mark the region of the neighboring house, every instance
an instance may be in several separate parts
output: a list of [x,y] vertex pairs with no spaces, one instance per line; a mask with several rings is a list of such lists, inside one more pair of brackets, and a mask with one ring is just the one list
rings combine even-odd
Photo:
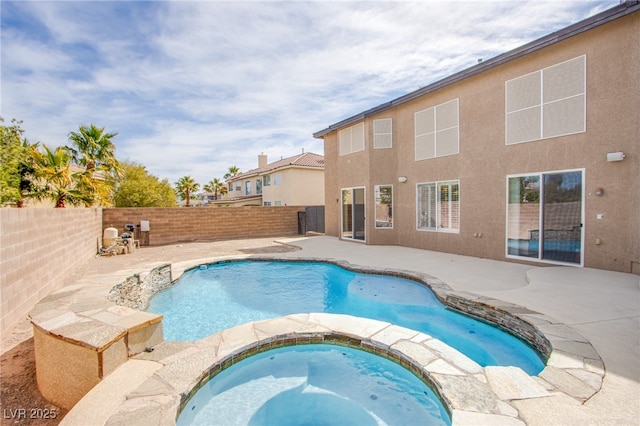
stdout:
[[314,134],[325,141],[325,233],[347,240],[404,246],[493,259],[582,266],[640,274],[640,65],[640,3],[629,0],[602,13],[372,109],[346,119]]
[[246,206],[250,205],[263,206],[311,206],[324,205],[324,157],[315,153],[304,153],[269,163],[265,154],[258,155],[258,167],[230,178],[226,181],[228,185],[228,192],[222,200],[212,201],[210,205]]

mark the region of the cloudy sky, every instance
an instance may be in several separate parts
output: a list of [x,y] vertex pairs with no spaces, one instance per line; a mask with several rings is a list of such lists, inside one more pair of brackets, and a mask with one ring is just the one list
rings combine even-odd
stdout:
[[54,147],[68,144],[68,132],[92,123],[118,134],[114,140],[118,159],[142,163],[152,175],[174,182],[187,174],[203,185],[215,177],[222,177],[232,164],[244,171],[257,166],[257,155],[264,151],[271,161],[306,151],[323,154],[323,143],[311,134],[330,125],[476,64],[479,58],[488,59],[619,4],[619,0],[450,1],[383,2],[327,1],[13,1],[1,0],[1,114],[7,124],[12,118],[22,119],[27,138]]

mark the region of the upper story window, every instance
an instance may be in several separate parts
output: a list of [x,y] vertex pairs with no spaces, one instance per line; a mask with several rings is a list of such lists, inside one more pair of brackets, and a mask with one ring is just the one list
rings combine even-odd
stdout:
[[260,195],[261,193],[262,195],[262,180],[263,179],[260,178],[256,179],[256,194]]
[[445,103],[415,113],[414,117],[415,121],[415,161],[451,155],[459,153],[459,102],[457,98]]
[[373,120],[373,149],[379,149],[392,148],[392,118],[383,119]]
[[280,173],[275,173],[273,176],[273,185],[276,186],[280,185],[282,184],[282,180],[281,175]]
[[241,182],[239,181],[238,180],[235,184],[235,191],[241,191]]
[[228,184],[228,192],[232,192],[234,190],[233,187],[233,183],[231,182],[229,183]]
[[245,195],[251,195],[251,181],[246,181],[245,184]]
[[271,184],[271,177],[270,175],[267,175],[263,176],[263,182],[264,186],[270,186]]
[[363,151],[365,146],[364,123],[360,123],[342,130],[338,132],[339,148],[339,155],[346,155],[354,152]]
[[584,55],[505,82],[506,103],[505,107],[506,115],[505,125],[506,145],[514,144],[579,133],[586,131],[586,56]]

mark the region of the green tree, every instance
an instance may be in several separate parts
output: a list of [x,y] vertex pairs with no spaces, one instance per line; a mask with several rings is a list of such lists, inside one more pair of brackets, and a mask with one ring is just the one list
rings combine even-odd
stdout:
[[223,179],[228,180],[229,178],[237,176],[239,173],[240,175],[240,171],[238,167],[234,165],[234,166],[229,167],[228,172],[223,177]]
[[186,206],[189,207],[190,205],[191,194],[192,194],[198,191],[200,186],[194,179],[189,176],[184,176],[178,180],[175,184],[175,188],[178,196],[186,201]]
[[214,194],[214,200],[218,200],[218,194],[224,195],[227,191],[226,184],[217,178],[215,178],[203,187],[204,191]]
[[[24,131],[21,127],[22,122],[12,118],[11,126],[0,125],[0,203],[16,203],[18,207],[22,207],[25,194],[31,190],[31,182],[29,177],[33,172],[33,149],[38,147],[38,143],[32,144],[25,138],[23,137]],[[0,116],[0,123],[5,122]]]
[[72,171],[71,166],[72,155],[66,147],[59,147],[52,151],[44,144],[43,151],[33,149],[34,159],[33,167],[34,171],[31,180],[33,191],[25,195],[39,200],[48,199],[52,200],[57,208],[64,208],[68,204],[89,206],[93,204],[96,190],[91,174],[85,170]]
[[114,199],[114,205],[117,207],[175,207],[177,204],[176,194],[167,179],[161,181],[156,177],[148,173],[145,167],[134,162],[125,161],[120,163],[121,172],[115,178],[113,184],[115,188]]

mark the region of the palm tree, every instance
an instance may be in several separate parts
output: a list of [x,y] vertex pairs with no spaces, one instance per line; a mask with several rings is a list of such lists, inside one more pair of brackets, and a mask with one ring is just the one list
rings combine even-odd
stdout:
[[[89,177],[93,179],[88,189],[93,189],[95,198],[101,204],[106,206],[110,205],[113,197],[114,189],[108,178],[111,176],[116,177],[120,171],[119,164],[115,157],[115,146],[112,140],[118,133],[106,133],[104,127],[100,128],[92,124],[88,127],[84,126],[80,126],[78,132],[69,132],[69,139],[72,143],[72,147],[66,147],[72,155],[72,162],[82,167],[89,173]],[[94,174],[96,171],[101,173]]]
[[223,177],[223,179],[228,180],[229,178],[237,176],[239,173],[240,175],[240,171],[238,167],[234,165],[234,166],[229,167],[228,172]]
[[74,146],[68,148],[72,155],[73,162],[83,167],[88,170],[97,169],[107,172],[113,172],[118,170],[118,163],[115,157],[115,146],[111,139],[117,135],[117,133],[105,133],[105,128],[100,128],[92,124],[88,127],[84,126],[79,126],[79,132],[70,132],[69,139]]
[[190,201],[191,193],[198,191],[200,185],[194,180],[189,176],[184,176],[178,180],[175,184],[175,188],[178,195],[182,198],[186,200],[186,206],[189,207],[190,205]]
[[204,191],[214,194],[214,200],[218,200],[218,194],[224,195],[227,189],[225,184],[219,178],[215,178],[203,187]]
[[66,147],[59,147],[53,152],[45,145],[43,145],[43,152],[34,149],[33,175],[31,177],[32,192],[28,193],[28,197],[39,199],[50,199],[54,201],[56,208],[65,208],[67,202],[73,205],[81,205],[90,206],[94,200],[94,185],[87,171],[72,172],[70,167],[72,155]]

